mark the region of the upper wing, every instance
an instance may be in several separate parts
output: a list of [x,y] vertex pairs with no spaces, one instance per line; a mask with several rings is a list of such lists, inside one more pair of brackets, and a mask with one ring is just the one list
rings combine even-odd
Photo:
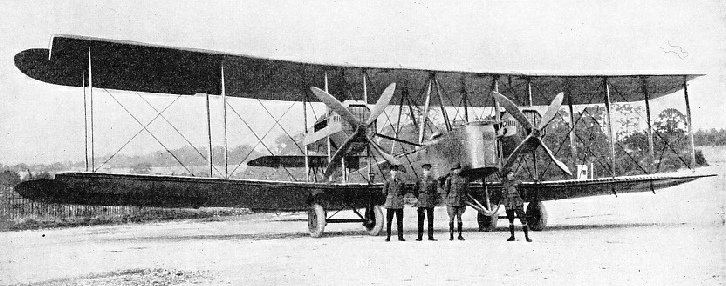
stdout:
[[330,93],[340,100],[359,99],[363,93],[363,73],[368,75],[369,102],[375,102],[381,94],[375,91],[395,82],[399,84],[391,102],[400,102],[401,95],[406,89],[422,105],[424,96],[419,93],[427,83],[430,73],[435,73],[446,95],[444,105],[458,107],[465,94],[470,107],[493,106],[490,95],[493,79],[498,78],[500,92],[522,105],[527,103],[527,82],[532,84],[534,105],[548,105],[557,93],[569,90],[574,104],[603,103],[602,78],[606,76],[617,96],[612,97],[614,102],[643,100],[640,77],[645,75],[650,98],[655,98],[681,89],[685,80],[690,80],[701,75],[681,72],[604,72],[600,71],[567,73],[489,70],[481,69],[457,70],[433,67],[406,67],[393,63],[357,64],[327,63],[272,59],[204,50],[159,46],[136,42],[104,39],[71,35],[57,35],[52,37],[50,49],[28,49],[15,55],[15,66],[32,78],[57,85],[81,87],[84,83],[84,73],[88,68],[90,54],[94,87],[153,93],[192,94],[200,93],[220,94],[224,83],[227,96],[273,100],[302,101],[318,101],[309,91],[310,86],[322,87],[327,73]]

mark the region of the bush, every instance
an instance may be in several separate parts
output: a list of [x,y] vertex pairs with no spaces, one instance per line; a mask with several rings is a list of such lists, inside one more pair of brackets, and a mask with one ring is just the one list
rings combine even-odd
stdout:
[[694,155],[697,167],[698,166],[708,166],[706,159],[701,150],[695,150],[695,154]]
[[0,172],[0,186],[14,186],[19,183],[20,183],[21,179],[18,173],[13,171],[8,170],[4,170],[6,171]]

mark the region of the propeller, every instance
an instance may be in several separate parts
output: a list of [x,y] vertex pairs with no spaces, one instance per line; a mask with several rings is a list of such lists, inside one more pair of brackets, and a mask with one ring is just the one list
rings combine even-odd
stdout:
[[339,166],[343,158],[348,152],[353,142],[360,140],[365,140],[380,154],[393,165],[401,165],[401,162],[392,155],[384,151],[382,147],[378,145],[371,135],[367,132],[369,128],[388,105],[395,91],[396,84],[392,83],[384,91],[375,105],[371,110],[369,118],[365,122],[361,122],[339,101],[333,96],[321,89],[313,86],[311,90],[315,95],[333,111],[338,114],[356,130],[353,133],[340,147],[335,153],[325,171],[325,177],[329,178],[332,174]]
[[563,172],[572,175],[567,165],[556,158],[552,152],[542,141],[542,130],[552,121],[559,110],[563,99],[563,93],[557,94],[549,106],[545,114],[536,128],[532,125],[513,102],[503,95],[497,92],[492,92],[492,96],[504,107],[507,112],[513,116],[528,133],[528,135],[511,153],[506,160],[503,169],[509,169],[514,163],[520,154],[524,152],[531,152],[535,150],[539,147],[543,147],[548,155]]

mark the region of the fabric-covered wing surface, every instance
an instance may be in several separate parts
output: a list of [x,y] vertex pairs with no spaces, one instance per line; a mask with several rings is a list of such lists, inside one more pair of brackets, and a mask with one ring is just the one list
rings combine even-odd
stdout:
[[526,197],[525,199],[531,201],[537,195],[540,200],[548,200],[567,199],[603,195],[623,193],[647,192],[681,184],[692,181],[699,178],[714,176],[716,175],[640,175],[638,176],[632,176],[583,180],[573,180],[551,181],[543,182],[539,184],[533,183],[523,183],[522,187]]
[[[707,174],[705,175],[649,175],[627,176],[611,178],[604,178],[581,180],[574,180],[544,181],[539,183],[531,182],[524,182],[519,186],[523,200],[530,202],[538,200],[542,201],[588,197],[593,196],[619,194],[625,193],[648,192],[682,184],[701,178],[716,176],[715,174]],[[498,182],[487,183],[493,201],[501,201],[501,188],[502,184]],[[471,188],[478,192],[478,196],[483,199],[483,189],[481,183],[476,184],[472,184]]]
[[[228,96],[274,100],[301,101],[307,96],[308,101],[318,101],[308,92],[311,86],[322,87],[327,72],[330,93],[340,100],[361,99],[363,74],[368,74],[369,102],[375,102],[383,88],[393,82],[399,85],[391,102],[398,105],[403,94],[409,94],[416,104],[423,104],[423,92],[432,74],[437,79],[445,95],[443,104],[449,106],[462,106],[464,97],[468,98],[468,106],[493,106],[490,94],[495,77],[499,83],[499,91],[520,105],[528,104],[527,81],[532,85],[534,105],[547,105],[558,92],[571,91],[574,104],[602,103],[604,99],[602,95],[602,78],[607,77],[614,94],[611,99],[615,102],[643,100],[640,75],[645,77],[651,99],[682,89],[684,80],[691,80],[701,74],[670,72],[595,72],[549,73],[487,70],[450,70],[433,67],[404,67],[394,64],[334,64],[271,59],[222,53],[213,51],[159,46],[136,42],[112,40],[70,35],[57,35],[52,38],[50,49],[28,49],[15,55],[15,65],[24,73],[37,80],[59,85],[81,87],[88,65],[90,52],[94,87],[153,93],[192,94],[200,93],[221,94],[222,67],[224,71],[225,90]],[[432,105],[439,105],[439,100],[432,100]]]

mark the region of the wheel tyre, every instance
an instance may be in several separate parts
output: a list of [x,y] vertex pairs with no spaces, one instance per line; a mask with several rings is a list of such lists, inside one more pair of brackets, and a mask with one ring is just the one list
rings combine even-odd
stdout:
[[542,231],[547,225],[548,217],[547,212],[544,206],[541,202],[533,202],[528,204],[526,212],[526,217],[529,228],[535,231]]
[[317,238],[322,236],[326,225],[326,216],[325,211],[321,205],[317,204],[313,204],[308,211],[308,227],[311,237]]
[[492,216],[488,216],[478,212],[477,217],[479,227],[479,231],[488,232],[490,232],[496,229],[498,220],[498,214],[496,214]]
[[365,226],[367,231],[371,236],[375,236],[379,235],[382,231],[384,226],[384,217],[383,212],[381,206],[375,206],[371,209],[367,209],[365,215],[367,221]]

